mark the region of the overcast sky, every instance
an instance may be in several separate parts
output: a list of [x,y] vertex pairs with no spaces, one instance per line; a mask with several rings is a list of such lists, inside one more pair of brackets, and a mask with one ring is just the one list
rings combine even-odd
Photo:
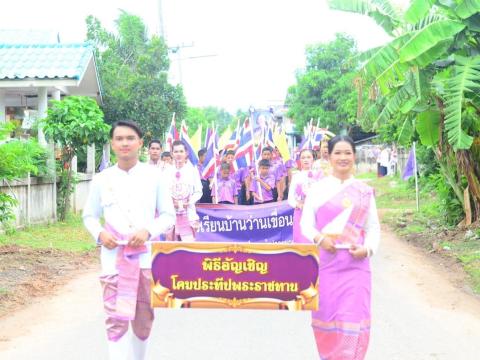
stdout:
[[[232,112],[239,108],[246,109],[251,105],[259,107],[283,102],[288,87],[295,83],[295,71],[304,66],[306,45],[332,40],[336,32],[346,32],[355,38],[361,50],[382,44],[389,40],[383,31],[368,18],[353,14],[329,11],[325,0],[162,0],[165,35],[169,46],[182,45],[193,45],[180,50],[181,78],[188,104],[192,106],[213,106],[222,107]],[[82,42],[86,37],[85,17],[90,14],[98,17],[104,26],[110,29],[114,28],[114,19],[118,17],[120,8],[137,15],[143,19],[151,33],[158,32],[159,26],[158,0],[17,0],[2,2],[0,6],[0,24],[1,28],[48,29],[60,32],[62,42]],[[171,54],[171,82],[178,82],[180,78],[177,55]]]

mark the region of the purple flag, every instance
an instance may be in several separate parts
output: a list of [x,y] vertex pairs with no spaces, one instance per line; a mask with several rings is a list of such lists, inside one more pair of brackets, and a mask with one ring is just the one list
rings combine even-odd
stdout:
[[410,151],[408,159],[401,179],[406,180],[412,176],[414,176],[415,168],[415,153],[413,147],[412,148]]
[[99,173],[110,166],[109,158],[108,160],[107,154],[104,147],[102,154],[102,157],[101,162],[99,166]]

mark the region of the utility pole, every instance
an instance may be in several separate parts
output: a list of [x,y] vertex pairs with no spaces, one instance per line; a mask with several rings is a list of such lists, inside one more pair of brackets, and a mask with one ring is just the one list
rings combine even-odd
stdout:
[[181,44],[170,47],[169,46],[169,51],[177,56],[178,68],[179,78],[177,83],[182,84],[182,68],[181,61],[182,63],[181,55],[181,51],[184,47],[185,48],[193,47],[195,45],[192,43],[188,44],[182,43]]
[[158,35],[165,40],[166,40],[164,26],[163,15],[162,0],[158,0],[158,16],[159,24]]

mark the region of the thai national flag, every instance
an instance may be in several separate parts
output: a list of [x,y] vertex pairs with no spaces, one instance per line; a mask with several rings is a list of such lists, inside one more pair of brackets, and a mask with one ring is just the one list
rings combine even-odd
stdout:
[[172,147],[173,141],[178,140],[179,140],[179,136],[178,132],[176,128],[175,119],[175,113],[173,113],[170,128],[167,134],[166,139],[166,149],[171,152],[173,150]]
[[312,139],[310,136],[306,136],[306,138],[305,136],[300,144],[299,143],[298,150],[301,151],[305,149],[313,149]]
[[182,120],[181,127],[180,138],[183,142],[185,145],[189,155],[189,159],[192,164],[195,165],[198,163],[198,158],[190,138],[188,134],[188,130],[184,120]]
[[210,178],[214,176],[215,172],[216,165],[218,161],[218,152],[216,142],[216,135],[214,130],[209,138],[209,142],[207,145],[207,150],[205,159],[203,165],[202,174],[202,178],[206,179]]
[[262,152],[262,148],[263,150],[264,144],[262,142],[258,142],[260,143],[257,145],[255,152],[256,150],[256,157],[257,161],[261,158]]
[[273,127],[271,126],[269,126],[267,130],[266,128],[265,141],[265,145],[271,147],[273,150],[276,147],[273,138]]
[[233,132],[224,148],[225,151],[232,150],[236,151],[239,146],[240,142],[240,132],[241,132],[240,128],[239,121],[237,121],[237,126],[235,130]]
[[213,132],[213,126],[212,128],[208,127],[207,127],[205,135],[205,140],[204,147],[207,148],[210,140],[210,138]]
[[250,121],[248,118],[245,121],[240,133],[239,145],[235,155],[234,168],[236,172],[238,169],[247,167],[253,164],[253,155],[254,147],[252,135],[252,131]]
[[323,134],[321,130],[322,129],[317,128],[315,134],[313,141],[313,147],[319,146],[323,138]]

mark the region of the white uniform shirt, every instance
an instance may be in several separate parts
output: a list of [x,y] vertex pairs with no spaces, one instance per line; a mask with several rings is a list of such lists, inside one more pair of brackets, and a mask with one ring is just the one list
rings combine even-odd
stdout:
[[[288,203],[291,207],[296,208],[298,200],[296,192],[298,186],[303,186],[302,190],[304,191],[307,190],[307,194],[315,182],[319,180],[312,179],[308,179],[308,174],[312,171],[300,171],[293,174],[289,188],[288,197]],[[310,185],[307,183],[310,182]]]
[[[190,221],[195,221],[199,219],[198,214],[197,216],[195,205],[197,201],[201,198],[203,193],[203,189],[198,170],[195,166],[193,166],[189,161],[180,168],[176,168],[176,166],[172,166],[165,170],[164,175],[168,177],[171,185],[173,185],[176,181],[187,184],[190,190],[190,194],[188,200],[189,205],[187,209],[187,216]],[[173,189],[169,188],[170,195]],[[170,200],[173,205],[173,200],[170,196]],[[177,177],[177,172],[179,173],[179,177]]]
[[[94,176],[90,186],[89,194],[83,212],[83,220],[87,229],[97,242],[99,235],[104,229],[100,221],[101,217],[120,234],[128,235],[145,228],[153,238],[165,232],[175,224],[175,213],[169,190],[169,185],[166,177],[161,177],[158,169],[146,164],[139,162],[128,171],[121,170],[117,165],[109,168]],[[110,250],[102,245],[101,252],[102,275],[108,275],[117,274],[116,263],[117,248]],[[148,252],[140,256],[140,268],[151,268],[151,254]],[[154,218],[157,211],[159,216]]]
[[[348,207],[322,229],[318,230],[316,226],[316,213],[319,208],[347,186],[356,181],[353,177],[342,182],[341,180],[333,176],[328,176],[315,183],[310,189],[309,194],[306,198],[300,223],[302,234],[314,243],[314,237],[320,233],[329,234],[341,234],[344,230],[353,208],[352,206]],[[375,199],[372,195],[364,228],[365,232],[365,238],[364,245],[369,251],[372,254],[376,253],[380,240],[380,227]]]

